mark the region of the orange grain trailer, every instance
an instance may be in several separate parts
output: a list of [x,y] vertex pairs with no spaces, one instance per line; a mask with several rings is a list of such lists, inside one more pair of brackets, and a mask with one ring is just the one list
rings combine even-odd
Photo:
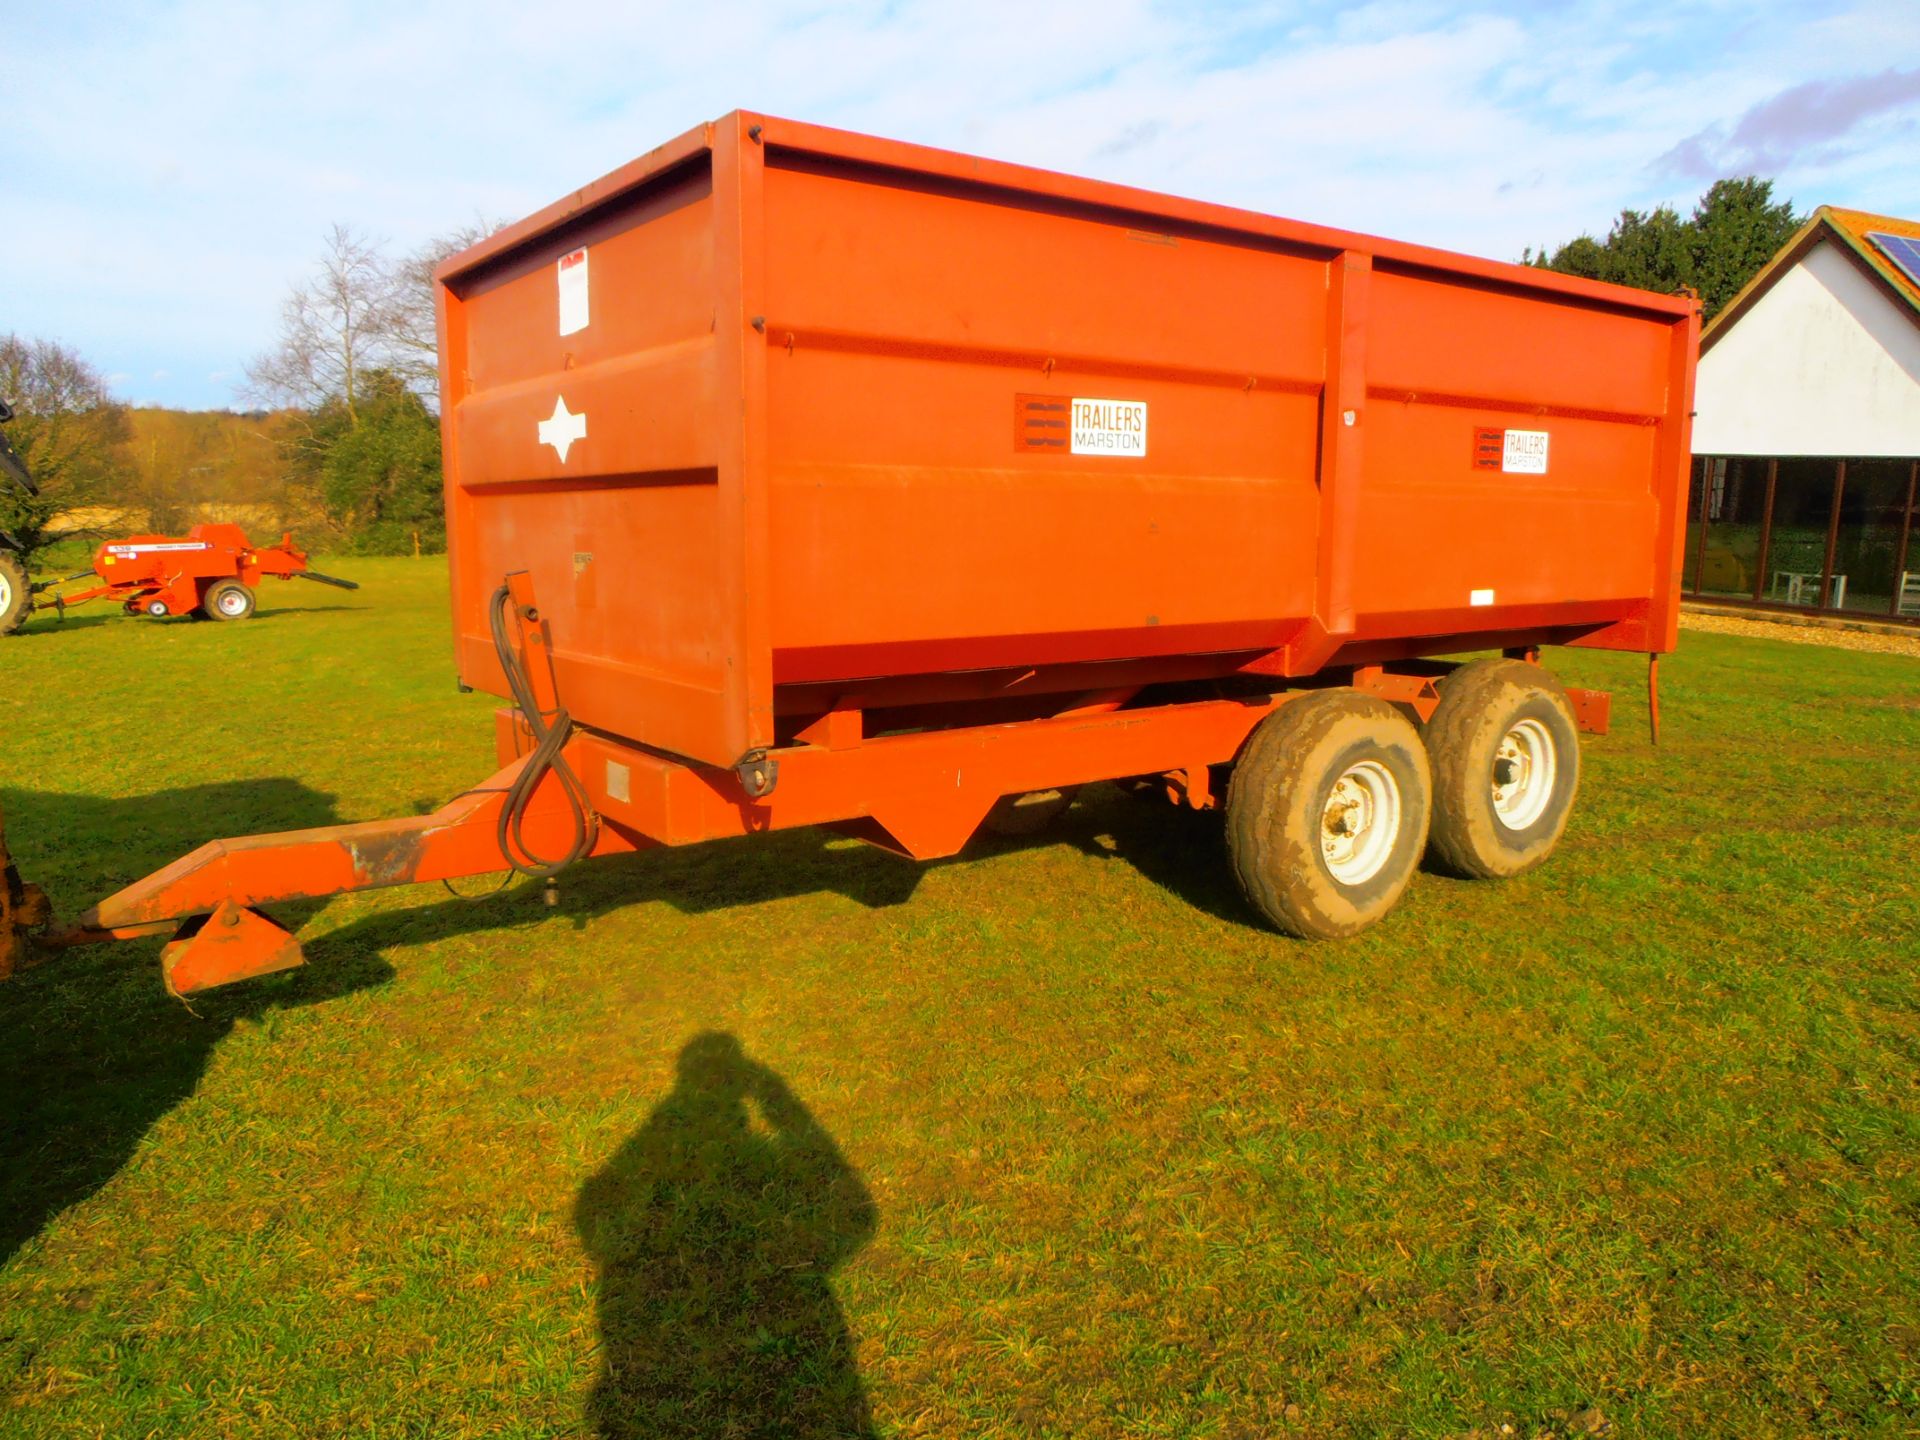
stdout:
[[[1391,909],[1427,848],[1466,875],[1508,876],[1543,860],[1565,828],[1579,778],[1578,727],[1605,730],[1608,697],[1564,690],[1536,661],[1544,645],[1582,645],[1656,654],[1674,646],[1698,313],[1694,302],[742,112],[694,130],[446,262],[438,273],[455,655],[462,683],[499,694],[500,775],[429,817],[215,842],[101,903],[59,937],[71,942],[179,930],[163,953],[169,986],[180,993],[299,962],[299,946],[258,907],[338,891],[515,868],[543,876],[581,856],[821,825],[923,858],[955,854],[992,814],[1022,826],[1103,779],[1225,814],[1227,851],[1254,909],[1299,936],[1347,936]],[[1505,653],[1458,669],[1426,657],[1471,650]]]

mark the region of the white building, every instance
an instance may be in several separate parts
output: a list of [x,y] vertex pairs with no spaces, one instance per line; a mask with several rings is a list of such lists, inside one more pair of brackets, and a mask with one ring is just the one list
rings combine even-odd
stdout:
[[1690,507],[1685,589],[1703,597],[1920,618],[1920,542],[1913,541],[1916,479],[1920,477],[1920,223],[1824,206],[1704,331],[1696,397],[1694,491]]

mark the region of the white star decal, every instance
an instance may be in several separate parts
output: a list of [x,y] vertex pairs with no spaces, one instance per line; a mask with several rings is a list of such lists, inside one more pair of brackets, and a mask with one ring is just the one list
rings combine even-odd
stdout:
[[554,446],[561,463],[565,463],[572,444],[585,438],[587,431],[586,414],[569,412],[563,396],[557,398],[552,417],[538,422],[539,443]]

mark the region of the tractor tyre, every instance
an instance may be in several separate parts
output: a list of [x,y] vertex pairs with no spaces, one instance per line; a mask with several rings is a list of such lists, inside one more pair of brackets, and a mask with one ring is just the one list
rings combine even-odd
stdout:
[[1542,863],[1556,848],[1565,831],[1580,779],[1580,749],[1573,710],[1563,688],[1550,672],[1520,659],[1487,659],[1461,666],[1440,685],[1441,700],[1423,729],[1435,786],[1430,847],[1437,864],[1456,875],[1478,879],[1511,878]]
[[0,550],[0,636],[9,635],[20,629],[34,607],[27,571],[17,555],[10,551]]
[[220,621],[243,620],[252,616],[256,607],[256,596],[250,588],[238,580],[223,580],[207,589],[201,606],[209,619]]
[[1378,922],[1399,901],[1426,848],[1432,800],[1428,755],[1412,722],[1386,701],[1348,688],[1324,689],[1288,702],[1260,723],[1243,748],[1229,785],[1226,809],[1228,847],[1236,875],[1249,902],[1276,927],[1304,939],[1346,938]]

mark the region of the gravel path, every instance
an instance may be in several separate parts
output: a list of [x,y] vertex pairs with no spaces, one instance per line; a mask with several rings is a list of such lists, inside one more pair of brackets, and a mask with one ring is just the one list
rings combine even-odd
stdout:
[[1825,626],[1802,625],[1697,613],[1683,610],[1680,619],[1681,629],[1734,635],[1853,650],[1903,655],[1920,659],[1920,635],[1895,635]]

